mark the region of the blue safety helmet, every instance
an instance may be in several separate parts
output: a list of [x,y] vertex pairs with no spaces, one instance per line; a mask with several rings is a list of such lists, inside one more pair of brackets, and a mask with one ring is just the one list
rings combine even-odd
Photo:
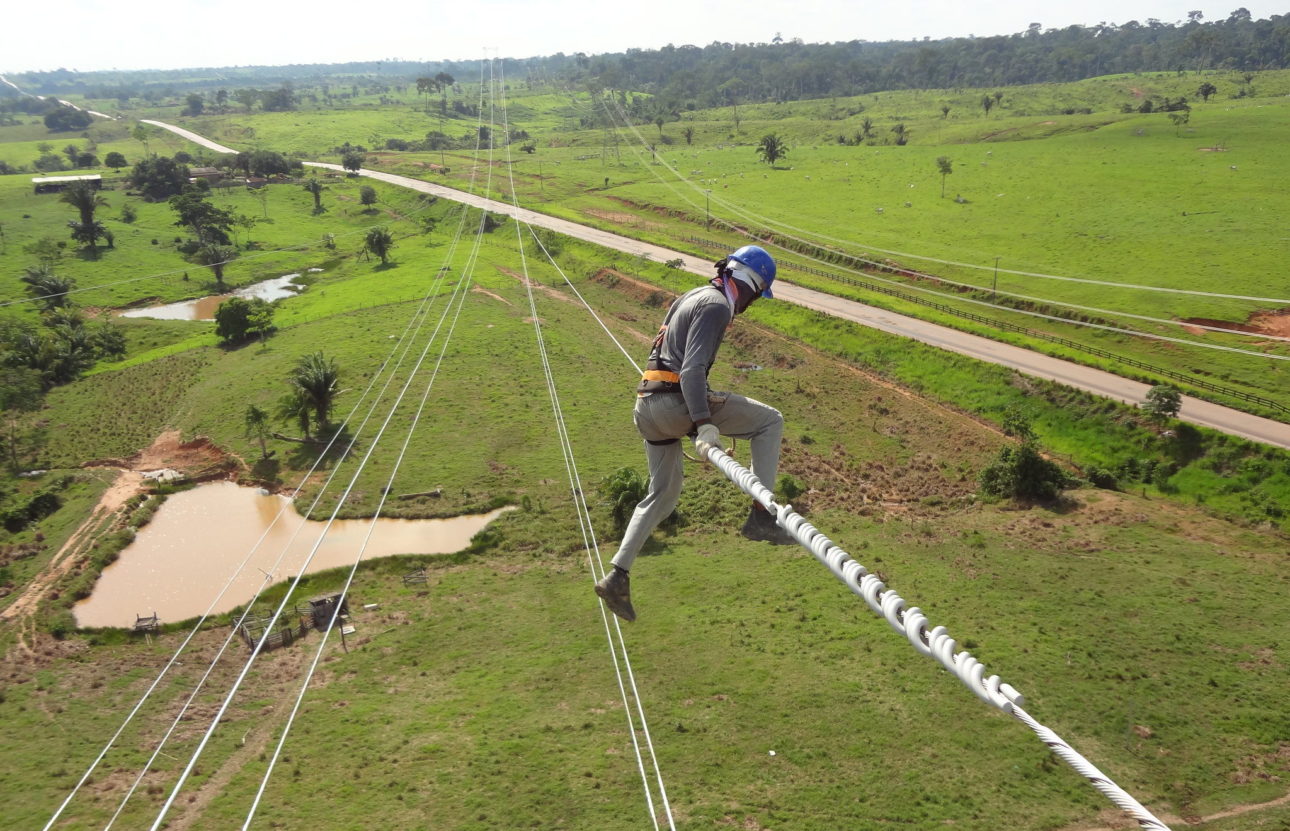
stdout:
[[776,276],[777,266],[771,255],[762,248],[755,245],[746,245],[729,255],[729,259],[740,263],[747,267],[754,277],[760,279],[762,285],[753,287],[759,290],[762,297],[769,298],[773,297],[771,286]]

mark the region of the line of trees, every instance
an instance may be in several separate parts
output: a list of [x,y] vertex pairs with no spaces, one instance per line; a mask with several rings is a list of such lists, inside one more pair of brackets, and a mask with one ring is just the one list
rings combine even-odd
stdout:
[[1033,22],[1026,31],[1010,35],[896,42],[872,42],[739,44],[715,42],[703,47],[670,45],[658,50],[634,50],[591,57],[558,55],[542,59],[549,73],[596,88],[640,90],[655,95],[652,107],[674,111],[765,101],[856,95],[884,90],[1003,86],[1047,82],[1067,82],[1106,74],[1148,71],[1224,69],[1252,71],[1290,67],[1290,14],[1254,21],[1247,9],[1238,8],[1223,20],[1207,22],[1195,11],[1184,24],[1163,23],[1155,19],[1047,29]]

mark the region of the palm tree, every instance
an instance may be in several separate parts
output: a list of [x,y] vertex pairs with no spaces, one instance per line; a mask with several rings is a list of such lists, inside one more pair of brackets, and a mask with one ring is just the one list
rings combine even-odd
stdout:
[[27,291],[39,304],[42,310],[47,312],[70,304],[68,293],[74,289],[75,283],[74,279],[57,276],[48,265],[43,264],[27,268],[20,280],[28,285]]
[[326,188],[317,179],[311,177],[302,187],[313,196],[314,202],[314,214],[324,212],[320,202],[321,194]]
[[378,226],[370,229],[367,233],[364,245],[364,250],[376,255],[381,259],[383,265],[388,264],[389,251],[394,247],[394,241],[392,235],[386,228]]
[[71,229],[71,236],[74,241],[85,245],[89,248],[92,255],[97,256],[97,240],[101,238],[107,239],[110,247],[112,247],[113,238],[111,234],[100,221],[82,222],[70,221],[67,226]]
[[896,135],[896,144],[899,146],[903,146],[907,143],[909,135],[909,131],[903,123],[899,122],[891,128],[891,132]]
[[768,134],[762,138],[758,146],[757,151],[764,161],[773,167],[776,161],[786,156],[789,148],[776,134]]
[[224,268],[231,260],[237,257],[237,250],[231,246],[212,243],[207,243],[198,248],[191,258],[192,262],[210,267],[218,284],[222,287],[223,283]]
[[268,428],[269,420],[268,413],[251,403],[245,412],[244,417],[245,434],[247,438],[253,438],[258,440],[261,449],[263,461],[270,457],[267,452],[266,439],[270,432]]
[[946,156],[941,156],[936,159],[938,170],[942,178],[942,190],[941,197],[944,198],[945,188],[945,177],[953,172],[952,160]]
[[94,216],[98,207],[108,206],[108,201],[88,182],[80,181],[72,184],[61,193],[59,200],[76,208],[80,215],[80,224],[85,225],[95,222]]
[[327,359],[320,350],[299,360],[287,380],[293,389],[291,398],[299,409],[295,415],[308,434],[307,424],[310,413],[314,423],[321,431],[329,422],[329,416],[336,397],[339,393],[339,372],[335,359]]

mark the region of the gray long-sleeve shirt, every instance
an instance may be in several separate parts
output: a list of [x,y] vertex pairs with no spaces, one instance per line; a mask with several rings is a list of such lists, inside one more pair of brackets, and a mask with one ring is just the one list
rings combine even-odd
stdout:
[[681,376],[681,389],[691,420],[697,420],[711,417],[707,396],[707,377],[728,326],[733,318],[733,313],[722,292],[710,284],[691,290],[677,299],[665,320],[667,327],[660,349],[660,357],[664,365]]

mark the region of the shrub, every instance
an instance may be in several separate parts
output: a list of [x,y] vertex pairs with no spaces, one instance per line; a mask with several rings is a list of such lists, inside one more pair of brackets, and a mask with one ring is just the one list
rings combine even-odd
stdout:
[[606,502],[609,504],[616,534],[621,534],[637,503],[641,501],[647,493],[648,485],[644,478],[633,468],[623,467],[601,482],[599,489]]
[[1004,447],[997,458],[981,472],[980,481],[983,492],[991,496],[1052,502],[1069,483],[1067,475],[1057,464],[1043,457],[1035,441],[1025,441],[1017,447]]
[[1088,469],[1086,473],[1086,477],[1093,486],[1103,489],[1118,490],[1118,481],[1115,475],[1110,471],[1100,467],[1094,466]]

